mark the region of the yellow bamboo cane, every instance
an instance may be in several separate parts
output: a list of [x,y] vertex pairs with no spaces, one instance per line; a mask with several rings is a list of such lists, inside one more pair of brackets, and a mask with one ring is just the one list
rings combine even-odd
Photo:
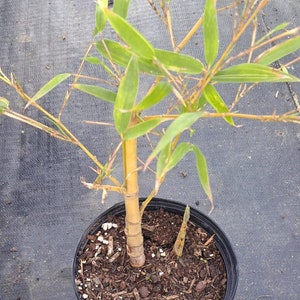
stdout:
[[122,151],[123,157],[123,163],[125,183],[125,187],[126,191],[124,195],[126,213],[125,226],[125,233],[127,237],[127,252],[130,258],[130,262],[133,267],[140,267],[144,264],[145,260],[142,231],[141,222],[141,215],[139,207],[138,175],[137,168],[137,142],[136,138],[131,140],[127,140],[123,142],[123,147]]

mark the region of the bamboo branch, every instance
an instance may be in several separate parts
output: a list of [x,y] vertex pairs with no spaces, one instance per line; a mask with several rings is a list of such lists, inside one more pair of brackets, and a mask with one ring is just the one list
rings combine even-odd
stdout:
[[73,83],[72,84],[70,88],[66,93],[64,100],[58,115],[58,118],[60,121],[61,117],[61,116],[70,98],[72,92],[74,88],[74,86],[77,82],[80,77],[85,61],[85,60],[87,57],[93,46],[94,42],[95,41],[92,41],[89,46],[83,58],[76,74],[74,77]]
[[228,117],[244,119],[261,121],[262,122],[278,122],[291,123],[300,124],[300,114],[296,110],[291,112],[290,112],[280,115],[272,114],[274,115],[259,115],[247,114],[230,112],[224,113],[215,113],[205,112],[204,111],[200,118],[223,118]]
[[61,133],[61,132],[50,127],[41,123],[26,116],[10,110],[7,110],[3,112],[3,115],[5,115],[9,117],[27,124],[32,126],[49,134],[53,137],[57,138],[61,140],[69,142],[75,144],[69,137]]

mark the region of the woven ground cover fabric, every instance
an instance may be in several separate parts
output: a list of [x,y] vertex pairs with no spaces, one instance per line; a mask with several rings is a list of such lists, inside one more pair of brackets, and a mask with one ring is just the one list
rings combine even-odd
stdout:
[[[297,300],[300,294],[299,276],[300,264],[299,250],[300,246],[300,177],[300,127],[292,125],[238,121],[240,128],[232,128],[222,121],[207,120],[200,122],[193,140],[202,150],[207,158],[216,208],[211,217],[222,227],[233,244],[239,263],[239,283],[236,300],[276,299]],[[74,146],[61,142],[28,126],[1,116],[0,121],[0,300],[18,300],[75,299],[72,281],[71,267],[76,246],[83,232],[98,214],[122,199],[117,194],[110,194],[105,203],[101,205],[101,192],[87,190],[80,182],[81,175],[88,180],[93,180],[92,163]],[[94,24],[94,1],[56,0],[32,0],[28,1],[0,1],[0,66],[7,75],[12,71],[28,95],[32,95],[55,74],[76,71],[91,40]],[[113,128],[84,125],[81,120],[96,120],[107,121],[111,112],[109,106],[78,92],[74,94],[62,118],[101,160],[105,160],[116,145],[117,138]],[[192,154],[188,156],[170,174],[159,193],[159,197],[185,202],[205,213],[209,213],[210,205],[199,186]],[[255,113],[272,113],[275,106],[277,112],[295,109],[293,94],[300,95],[299,84],[276,84],[271,87],[263,85],[257,89],[247,98],[249,109]],[[171,48],[166,32],[159,25],[159,21],[152,14],[147,1],[131,0],[130,19],[157,47]],[[299,0],[273,0],[264,12],[264,16],[259,18],[259,29],[261,33],[274,26],[285,21],[290,22],[293,27],[299,26],[300,13]],[[181,40],[202,11],[196,6],[203,1],[174,1],[174,33],[177,40]],[[65,90],[72,81],[68,81],[48,94],[43,103],[52,113],[57,112],[63,100]],[[17,95],[0,82],[1,95],[13,100],[10,107],[21,111],[23,103],[16,101]],[[140,182],[141,197],[145,197],[151,190],[152,175],[142,175]],[[224,32],[221,42],[229,38],[226,33],[229,23],[228,15],[221,14],[219,21]],[[197,48],[197,34],[185,54],[204,55]],[[220,92],[230,99],[234,96],[232,89],[226,88]],[[299,63],[292,72],[300,77]],[[28,115],[38,116],[37,112],[29,108]],[[117,162],[116,174],[121,173],[121,163]],[[149,154],[145,149],[140,147],[141,156]],[[100,72],[91,67],[91,72]],[[292,56],[299,56],[299,51]]]

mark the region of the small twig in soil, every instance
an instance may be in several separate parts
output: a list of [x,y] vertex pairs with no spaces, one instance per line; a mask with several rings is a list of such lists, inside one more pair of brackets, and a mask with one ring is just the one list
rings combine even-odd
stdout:
[[113,253],[113,242],[114,244],[113,237],[111,236],[109,236],[108,241],[107,256],[110,257]]
[[205,243],[204,245],[207,246],[212,242],[215,236],[215,234],[213,234]]
[[142,229],[146,230],[150,232],[154,232],[155,230],[159,225],[152,225],[142,224]]
[[179,299],[179,295],[172,295],[165,298],[167,300]]
[[97,299],[97,295],[92,291],[88,289],[87,288],[86,292],[89,296],[95,298],[93,299]]
[[80,260],[80,270],[78,271],[82,276],[83,274],[83,260]]
[[115,252],[117,253],[113,254],[109,260],[110,263],[112,263],[120,256],[120,252]]
[[196,291],[199,293],[203,292],[207,285],[208,284],[212,281],[209,280],[205,280],[198,282],[198,284],[196,286]]
[[186,293],[191,293],[192,291],[192,289],[195,283],[195,278],[192,279],[194,280],[192,280],[188,290],[187,289]]
[[135,300],[140,300],[139,292],[137,292],[139,291],[135,288],[134,287],[133,294],[135,298]]
[[122,292],[118,292],[110,295],[114,298],[115,298],[119,296],[121,296],[128,293],[126,292],[128,291],[120,291]]
[[211,276],[210,269],[207,263],[206,265],[206,269],[208,276]]
[[126,253],[124,250],[121,262],[121,266],[124,266],[126,254]]

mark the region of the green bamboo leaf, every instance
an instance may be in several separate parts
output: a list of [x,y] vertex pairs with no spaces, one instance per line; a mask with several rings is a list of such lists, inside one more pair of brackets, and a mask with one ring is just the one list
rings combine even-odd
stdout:
[[165,97],[169,95],[169,94],[172,90],[172,86],[167,82],[162,81],[158,83],[152,88],[151,88],[147,95],[134,107],[134,110],[139,111],[141,111],[149,108],[153,106],[162,101]]
[[195,155],[196,163],[198,174],[199,179],[201,184],[204,191],[208,197],[211,203],[213,209],[213,198],[210,185],[210,181],[209,178],[207,165],[205,156],[204,155],[199,148],[195,145],[193,145],[193,150]]
[[130,2],[130,0],[114,0],[113,12],[117,14],[123,18],[126,19]]
[[157,162],[157,171],[156,176],[158,181],[159,180],[164,176],[180,162],[188,152],[193,151],[193,148],[191,144],[186,142],[184,142],[177,145],[177,146],[173,152],[171,153],[170,149],[171,143],[169,144],[169,148],[164,148],[161,152],[159,156],[159,158]]
[[40,89],[31,99],[32,101],[36,101],[42,97],[53,89],[62,82],[71,76],[72,75],[68,73],[65,73],[57,75],[53,78]]
[[98,57],[88,56],[90,57],[86,57],[84,60],[87,62],[91,64],[98,65],[100,64],[100,61]]
[[160,186],[162,180],[166,173],[165,170],[166,165],[167,165],[171,154],[171,150],[172,142],[171,142],[167,144],[166,144],[164,148],[161,151],[157,160],[156,173],[156,178],[157,186]]
[[44,116],[45,120],[46,119],[55,126],[58,130],[65,138],[69,138],[69,136],[67,134],[56,120],[48,118],[47,116]]
[[256,42],[255,45],[258,45],[264,41],[270,36],[274,33],[284,29],[290,24],[288,23],[281,23],[271,30],[265,35]]
[[206,0],[204,11],[203,20],[203,25],[204,45],[204,49],[205,59],[208,66],[211,66],[214,62],[217,57],[218,53],[219,46],[219,42],[218,23],[217,18],[216,1],[214,0]]
[[[130,59],[133,53],[127,48],[115,41],[111,40],[104,40],[105,47],[101,41],[96,43],[96,48],[98,52],[106,58],[110,60],[110,59],[116,64],[120,66],[127,66]],[[158,75],[163,76],[164,74],[157,64],[155,64],[152,59],[147,59],[140,57],[138,58],[139,70],[148,74],[156,76]]]
[[6,98],[0,97],[0,114],[1,114],[6,110],[9,108],[9,102]]
[[139,82],[139,73],[137,59],[133,56],[129,63],[125,72],[125,76],[122,78],[117,94],[115,102],[113,114],[114,118],[115,124],[116,129],[119,134],[123,134],[127,129],[131,119],[132,112],[132,108],[135,102],[138,90]]
[[269,65],[274,62],[296,51],[300,48],[300,36],[296,36],[277,45],[276,45],[269,49],[264,52],[255,59],[255,63],[257,63],[265,65]]
[[169,144],[170,144],[175,137],[187,129],[192,125],[201,117],[201,113],[197,112],[193,112],[195,113],[184,113],[182,114],[170,124],[165,133],[162,137],[153,151],[150,155],[146,163],[146,167],[148,165],[159,152]]
[[108,59],[112,59],[112,61],[118,65],[123,66],[127,66],[131,58],[132,54],[131,52],[130,52],[123,46],[117,42],[112,40],[109,40],[105,39],[105,40],[97,42],[96,44],[96,48],[98,52],[106,58]]
[[113,77],[117,78],[118,76],[113,69],[112,69],[108,66],[104,60],[100,61],[99,59],[99,65],[103,68],[105,72],[111,76],[113,79]]
[[73,86],[77,89],[83,92],[96,97],[102,100],[112,103],[114,103],[116,98],[116,93],[98,86],[91,85],[85,84],[74,84]]
[[164,147],[161,151],[157,163],[157,167],[156,182],[160,183],[162,178],[183,159],[186,154],[193,151],[195,157],[197,170],[199,181],[211,204],[213,209],[213,198],[211,190],[206,159],[200,149],[195,145],[185,142],[179,144],[171,154],[171,142]]
[[137,56],[145,58],[150,59],[154,58],[154,49],[152,46],[142,34],[129,23],[124,19],[118,15],[107,9],[105,11],[111,25],[123,41],[130,47],[132,52],[134,52]]
[[213,77],[213,81],[227,83],[229,82],[234,83],[247,83],[274,82],[299,82],[300,79],[296,77],[279,70],[274,69],[270,67],[259,64],[249,63],[245,63],[236,65],[220,71]]
[[135,139],[143,135],[148,133],[156,127],[166,119],[160,118],[157,119],[154,119],[145,121],[137,124],[137,125],[132,126],[125,131],[124,134],[124,139],[126,140]]
[[196,110],[200,111],[203,110],[207,103],[207,101],[203,94],[203,92],[196,103]]
[[190,74],[198,74],[202,72],[204,68],[202,63],[199,60],[187,55],[174,52],[160,49],[155,49],[155,55],[158,61],[164,65],[166,69],[176,72]]
[[138,59],[139,67],[140,71],[146,73],[150,75],[157,76],[165,77],[165,74],[157,64],[155,64],[153,60],[151,60],[139,57]]
[[103,59],[101,61],[98,57],[90,56],[85,58],[84,57],[84,62],[85,61],[91,64],[96,65],[100,65],[110,76],[114,77],[116,76],[114,72],[108,67]]
[[190,145],[192,144],[186,142],[182,142],[176,147],[171,155],[171,156],[165,167],[164,172],[168,172],[176,166],[185,156],[188,152],[193,151],[193,145]]
[[108,0],[98,0],[96,3],[95,17],[96,21],[96,25],[94,31],[94,35],[95,35],[104,30],[106,24],[107,18],[106,14],[105,14],[103,9],[108,7]]
[[[217,91],[212,85],[207,85],[204,90],[203,93],[203,95],[208,103],[219,113],[223,113],[228,112],[228,109],[225,103],[222,98]],[[235,125],[233,119],[230,117],[225,117],[224,120],[229,123],[229,124],[234,126]]]

